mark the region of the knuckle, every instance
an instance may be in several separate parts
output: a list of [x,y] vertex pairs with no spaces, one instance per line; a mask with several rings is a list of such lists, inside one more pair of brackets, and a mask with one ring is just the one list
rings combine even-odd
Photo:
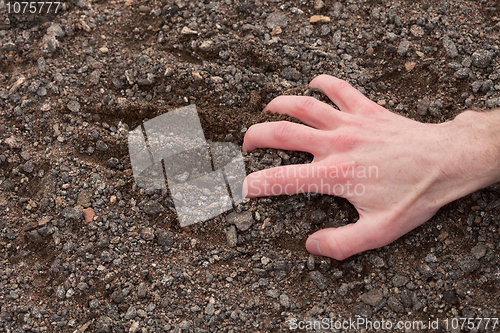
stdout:
[[331,143],[337,150],[342,151],[347,151],[353,149],[356,145],[358,141],[357,137],[354,135],[350,133],[340,132],[333,136],[331,140]]
[[282,141],[287,140],[291,138],[294,132],[293,127],[293,123],[285,121],[278,121],[280,122],[276,122],[273,135],[274,135],[274,139],[278,141]]
[[317,103],[318,101],[313,97],[307,97],[305,98],[301,98],[298,103],[297,105],[296,112],[300,114],[301,113],[303,114],[308,112],[312,109],[316,107],[317,107]]
[[354,88],[346,81],[341,79],[338,79],[337,83],[336,81],[335,89],[340,92],[346,91]]

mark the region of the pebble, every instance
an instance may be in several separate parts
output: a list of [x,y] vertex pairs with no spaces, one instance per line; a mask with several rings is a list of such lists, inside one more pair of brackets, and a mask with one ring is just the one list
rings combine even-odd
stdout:
[[74,221],[79,221],[83,219],[83,210],[76,208],[72,208],[68,207],[63,210],[63,215],[66,219]]
[[418,114],[423,116],[427,114],[429,107],[431,103],[429,99],[428,98],[424,98],[420,100],[419,99],[417,106],[417,110]]
[[96,143],[96,147],[98,150],[103,152],[108,150],[109,149],[108,145],[101,140],[98,140]]
[[413,36],[418,37],[423,37],[425,34],[425,32],[423,28],[418,25],[412,25],[410,29],[410,33],[411,32]]
[[74,113],[78,113],[80,110],[80,105],[77,101],[71,100],[73,101],[68,102],[67,107],[70,111]]
[[323,291],[324,289],[325,291],[328,286],[328,282],[324,275],[321,272],[317,271],[311,271],[309,274],[311,279],[316,287],[320,290]]
[[95,215],[95,212],[93,208],[85,208],[87,209],[83,209],[83,213],[84,217],[86,223],[88,223],[92,222]]
[[458,55],[458,51],[455,45],[455,44],[449,37],[445,36],[442,42],[446,52],[447,56],[451,58],[456,58]]
[[486,255],[486,247],[484,243],[479,243],[471,249],[471,254],[478,260],[482,258]]
[[288,24],[289,21],[287,16],[283,13],[278,11],[272,13],[267,16],[266,21],[266,27],[271,30],[278,26],[282,28],[285,28]]
[[481,266],[479,261],[474,257],[470,255],[465,255],[457,260],[457,263],[462,270],[466,273],[470,273],[476,270]]
[[235,247],[237,244],[237,236],[236,227],[233,225],[231,225],[228,229],[228,230],[226,234],[227,243],[229,247]]
[[462,69],[458,69],[454,74],[454,76],[458,79],[464,79],[469,77],[470,73],[470,69],[468,68],[460,68]]
[[478,68],[484,68],[482,69],[489,67],[492,61],[493,56],[492,52],[485,50],[481,49],[474,52],[471,57],[472,61],[472,65]]
[[148,227],[146,228],[144,228],[141,232],[141,238],[147,241],[149,241],[153,240],[155,236],[154,231],[152,228]]
[[47,34],[55,35],[57,37],[64,37],[65,34],[63,30],[60,26],[59,24],[52,24],[47,30]]
[[159,245],[164,246],[172,246],[174,242],[174,235],[171,231],[162,229],[158,229],[156,232],[156,239]]
[[402,40],[399,45],[397,51],[397,52],[399,56],[403,56],[407,55],[408,52],[411,44],[408,40]]
[[322,223],[326,220],[327,216],[325,212],[324,211],[320,209],[316,209],[311,212],[311,223],[315,225],[317,225]]
[[149,200],[151,201],[148,201],[141,206],[142,211],[150,215],[155,215],[164,211],[165,209],[158,201],[154,200]]
[[233,224],[241,231],[246,231],[251,228],[251,227],[254,223],[255,222],[251,211],[247,211],[239,213],[235,212],[231,213],[227,216],[226,221],[231,224]]
[[400,287],[404,286],[408,282],[408,278],[404,277],[406,276],[399,275],[395,275],[392,279],[392,284],[396,287]]
[[374,307],[381,303],[384,298],[382,290],[377,288],[370,291],[360,296],[360,300],[364,303],[368,305],[370,305]]
[[330,22],[330,18],[326,16],[322,15],[314,15],[310,18],[309,22],[312,23],[326,23]]

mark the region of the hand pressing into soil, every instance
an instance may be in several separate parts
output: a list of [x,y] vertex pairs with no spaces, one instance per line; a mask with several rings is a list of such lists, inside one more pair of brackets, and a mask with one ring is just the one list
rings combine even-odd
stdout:
[[355,223],[337,228],[328,228],[320,230],[310,236],[305,245],[311,254],[326,256],[341,260],[358,253],[386,245],[430,219],[443,205],[500,180],[500,110],[489,112],[466,111],[458,115],[454,120],[439,124],[422,123],[397,115],[368,99],[346,82],[328,75],[321,75],[310,82],[310,87],[320,89],[340,110],[334,108],[312,97],[298,96],[280,96],[271,101],[264,110],[289,115],[300,120],[304,125],[285,121],[261,123],[249,127],[244,139],[243,150],[250,151],[259,148],[271,148],[309,152],[315,156],[311,164],[281,166],[256,172],[248,175],[243,186],[244,195],[251,198],[264,196],[313,192],[340,196],[350,201],[359,212],[359,220]]

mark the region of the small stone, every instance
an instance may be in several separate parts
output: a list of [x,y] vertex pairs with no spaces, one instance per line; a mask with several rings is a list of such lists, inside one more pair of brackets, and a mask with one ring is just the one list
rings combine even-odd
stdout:
[[314,0],[314,9],[317,10],[321,10],[324,6],[324,2],[321,0]]
[[204,313],[205,311],[205,314],[210,316],[214,314],[215,310],[214,304],[213,302],[209,302],[205,308]]
[[465,255],[457,260],[457,263],[460,267],[465,273],[470,273],[476,270],[480,267],[480,262],[474,257],[470,255]]
[[385,266],[385,263],[383,259],[378,256],[374,256],[370,258],[370,261],[373,266],[377,268],[380,268]]
[[235,247],[237,244],[237,236],[236,227],[233,225],[231,225],[228,230],[226,234],[226,236],[227,242],[229,247]]
[[109,317],[105,316],[101,317],[100,317],[95,326],[96,332],[99,333],[111,333],[112,329],[113,325],[114,326],[112,321]]
[[144,228],[141,232],[141,238],[147,241],[153,240],[155,236],[154,231],[152,228],[148,227],[146,228]]
[[404,311],[404,308],[400,301],[393,296],[392,296],[387,300],[387,304],[394,312],[401,313]]
[[402,40],[399,45],[397,51],[397,52],[399,56],[405,56],[408,52],[411,44],[410,43],[408,40]]
[[492,53],[486,50],[476,50],[472,55],[472,65],[479,68],[487,68],[491,63],[493,57]]
[[185,320],[183,321],[178,325],[179,329],[183,331],[188,330],[191,325],[189,321]]
[[284,14],[281,12],[277,11],[272,13],[267,16],[266,20],[266,24],[267,28],[271,29],[271,30],[278,26],[282,28],[285,28],[288,24],[288,17]]
[[309,22],[312,23],[326,23],[330,22],[330,18],[326,16],[322,15],[314,15],[310,18]]
[[410,61],[405,63],[405,67],[408,72],[410,72],[415,68],[416,64],[416,62]]
[[338,294],[341,296],[343,296],[347,295],[347,294],[349,290],[348,285],[344,284],[340,286],[338,290]]
[[471,253],[475,258],[479,260],[480,259],[486,255],[486,247],[484,243],[479,243],[471,249]]
[[447,54],[449,58],[454,58],[458,56],[458,52],[456,47],[454,43],[449,37],[445,36],[443,39],[443,47],[444,47]]
[[108,145],[101,140],[98,140],[96,143],[96,147],[98,150],[103,152],[108,150],[109,149]]
[[111,295],[111,298],[114,303],[118,304],[124,301],[124,296],[121,288],[116,289]]
[[85,220],[86,223],[88,223],[92,222],[93,218],[94,218],[95,212],[93,208],[85,208],[87,209],[83,209],[83,213]]
[[469,77],[470,73],[470,69],[468,68],[460,68],[462,69],[458,69],[454,74],[455,78],[460,79],[464,79]]
[[114,168],[119,168],[120,163],[118,159],[114,157],[110,157],[112,158],[109,158],[107,162],[109,167]]
[[199,47],[200,50],[206,52],[212,50],[214,42],[211,40],[206,40],[202,42]]
[[91,205],[92,192],[91,191],[87,189],[82,189],[78,195],[77,200],[77,205],[87,208]]
[[158,201],[154,200],[150,200],[143,204],[141,208],[144,213],[151,215],[155,215],[165,210],[164,208]]
[[99,82],[101,74],[101,71],[99,69],[95,69],[89,76],[89,79],[92,84],[97,85]]
[[254,223],[255,222],[252,215],[252,212],[246,211],[245,212],[237,213],[238,212],[233,212],[228,215],[226,219],[228,223],[233,224],[241,231],[247,231]]
[[417,110],[418,114],[422,115],[422,116],[426,115],[429,107],[431,103],[429,99],[425,97],[426,98],[420,99],[417,105]]
[[15,93],[21,86],[25,81],[25,77],[22,77],[21,75],[21,77],[16,80],[16,81],[9,90],[9,94],[11,95]]
[[64,33],[65,34],[63,30],[60,26],[59,24],[52,24],[47,30],[47,34],[55,35],[57,37],[64,37]]
[[61,299],[65,298],[66,292],[63,286],[59,285],[56,289],[56,296],[60,299]]
[[13,190],[15,187],[11,180],[9,179],[7,179],[3,181],[2,186],[5,189],[9,190]]
[[408,282],[408,278],[404,277],[406,276],[399,275],[395,275],[392,279],[392,282],[395,287],[400,287],[404,286]]
[[317,271],[311,271],[309,274],[311,279],[318,289],[322,290],[323,291],[324,289],[325,291],[328,286],[328,282],[327,280],[321,272]]
[[136,318],[137,312],[134,306],[130,306],[127,311],[125,315],[125,319],[128,320]]
[[131,325],[129,329],[129,333],[135,333],[139,331],[139,322],[134,321]]
[[198,32],[186,26],[184,26],[181,31],[181,34],[184,35],[198,35]]
[[324,211],[320,209],[317,209],[311,212],[311,223],[315,225],[321,224],[322,223],[326,220],[327,216],[327,215]]
[[80,111],[80,105],[77,101],[71,100],[73,101],[68,102],[67,107],[70,111],[76,113]]
[[410,31],[415,37],[419,37],[419,38],[424,36],[425,34],[425,30],[424,32],[423,28],[418,25],[413,25],[412,27],[411,25]]
[[147,293],[147,287],[145,283],[141,282],[138,287],[137,297],[142,298],[146,297]]
[[429,105],[429,111],[432,116],[436,116],[436,117],[441,115],[441,111],[442,103],[443,102],[439,101],[440,100],[434,102]]
[[32,173],[34,169],[34,165],[33,162],[29,161],[25,163],[23,167],[23,170],[28,173]]
[[66,219],[76,221],[80,221],[83,217],[83,212],[81,209],[68,207],[63,210],[63,215]]
[[360,300],[364,303],[370,305],[374,307],[378,305],[383,299],[383,293],[381,289],[372,289],[372,290],[362,295],[361,294]]
[[56,51],[59,46],[59,43],[55,35],[51,34],[47,34],[43,37],[42,41],[41,48],[43,52],[50,55],[52,53]]
[[79,7],[83,9],[91,9],[91,4],[87,1],[89,0],[77,0],[79,1],[75,4]]
[[292,81],[296,81],[300,80],[301,76],[302,76],[300,72],[297,69],[289,67],[285,67],[281,72],[281,76],[287,80]]
[[8,145],[10,149],[18,149],[22,148],[21,144],[18,141],[16,137],[12,136],[8,138],[3,141]]
[[309,270],[313,271],[315,268],[315,259],[314,255],[310,254],[312,255],[309,255],[306,265]]
[[156,239],[159,245],[164,246],[172,246],[174,242],[174,235],[171,231],[162,229],[158,229],[156,233]]
[[287,308],[290,307],[290,301],[288,296],[284,294],[281,294],[279,298],[280,303],[283,307]]

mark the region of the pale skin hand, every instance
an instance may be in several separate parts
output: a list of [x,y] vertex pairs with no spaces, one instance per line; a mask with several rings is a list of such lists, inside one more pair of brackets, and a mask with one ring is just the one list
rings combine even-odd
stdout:
[[259,148],[271,148],[309,152],[315,156],[311,164],[282,166],[256,172],[247,176],[244,185],[244,195],[250,198],[268,195],[293,194],[303,192],[314,192],[342,196],[351,202],[359,213],[359,221],[342,227],[322,229],[311,235],[306,242],[307,251],[315,255],[321,255],[341,260],[358,253],[386,245],[430,219],[443,205],[500,180],[500,111],[482,113],[470,111],[463,112],[452,121],[439,124],[425,124],[397,115],[368,99],[346,82],[328,75],[321,75],[310,82],[310,87],[320,89],[340,110],[334,108],[311,97],[299,96],[280,96],[271,101],[264,110],[289,115],[300,120],[304,125],[284,121],[255,124],[249,128],[244,139],[243,150],[250,151]]

